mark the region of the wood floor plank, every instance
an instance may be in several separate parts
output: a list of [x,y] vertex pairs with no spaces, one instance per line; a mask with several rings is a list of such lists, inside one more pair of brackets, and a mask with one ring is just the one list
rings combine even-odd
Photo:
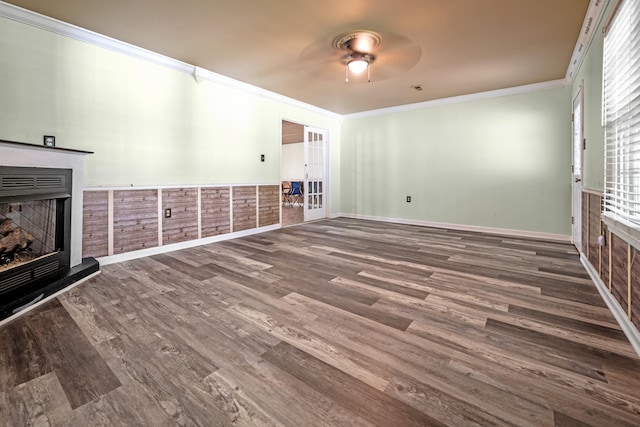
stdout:
[[556,427],[590,427],[590,425],[560,412],[558,411],[554,411],[554,422]]
[[67,417],[71,410],[69,403],[55,373],[51,372],[20,384],[0,394],[0,424],[8,426],[47,425],[62,425],[69,421]]
[[223,277],[215,277],[217,278],[207,280],[206,284],[210,286],[210,289],[215,290],[217,299],[225,302],[226,309],[243,302],[251,301],[252,305],[257,309],[266,312],[276,312],[281,316],[285,317],[299,325],[303,325],[314,320],[317,316],[305,310],[296,307],[279,298],[275,298],[269,295]]
[[400,420],[403,426],[439,426],[444,425],[433,418],[397,400],[390,397],[384,393],[355,379],[289,344],[283,342],[275,346],[263,355],[264,359],[279,367],[333,400],[335,404],[355,413],[374,424],[385,425],[392,425]]
[[605,336],[609,338],[619,340],[623,342],[627,341],[625,334],[619,328],[603,326],[589,322],[568,318],[561,315],[548,313],[544,311],[514,305],[510,305],[508,312],[514,315],[524,317],[551,324],[560,324],[565,327],[588,333]]
[[50,359],[45,349],[36,337],[32,326],[26,316],[15,320],[0,329],[0,375],[0,391],[5,392],[15,386],[47,374],[53,370]]
[[[484,299],[500,305],[500,307],[507,307],[514,305],[529,308],[548,313],[561,315],[567,318],[584,321],[614,329],[621,329],[612,317],[610,311],[604,307],[594,307],[588,304],[564,300],[554,297],[526,292],[520,292],[516,289],[510,290],[489,285],[481,286],[475,286],[473,281],[455,276],[439,274],[434,274],[428,281],[427,285],[431,293],[444,296],[453,299],[458,299],[467,295]],[[456,292],[458,286],[465,286],[465,293]]]
[[104,425],[342,426],[473,425],[551,426],[555,425],[640,426],[640,360],[586,273],[573,246],[565,242],[341,218],[294,226],[250,236],[104,266],[101,273],[55,299],[0,327],[0,424],[93,426]]
[[167,267],[192,277],[197,280],[204,280],[215,276],[217,272],[209,268],[205,265],[197,267],[176,258],[174,252],[174,256],[163,254],[155,255],[151,258],[161,263]]
[[[24,342],[13,341],[11,346],[5,346],[16,353],[2,357],[13,357],[23,352],[29,358],[33,357],[27,365],[14,365],[10,359],[6,361],[15,367],[6,374],[15,373],[6,377],[8,381],[13,381],[13,385],[18,385],[26,380],[34,379],[40,376],[33,376],[35,367],[42,373],[55,372],[72,408],[76,408],[120,386],[120,382],[93,347],[58,300],[53,300],[31,312],[25,325],[20,318],[16,323],[18,329],[21,325],[27,326],[31,336]],[[14,333],[14,337],[25,337],[20,333]],[[36,353],[23,350],[37,349]],[[29,373],[26,378],[22,373]],[[19,356],[15,360],[22,360]]]
[[[581,375],[543,363],[532,358],[508,353],[501,349],[476,342],[468,341],[468,350],[473,350],[476,357],[500,364],[506,369],[527,375],[534,379],[545,379],[551,385],[572,393],[576,393],[584,398],[602,402],[622,409],[633,415],[640,416],[640,396],[635,396],[622,393],[607,386],[601,382],[595,382]],[[409,329],[419,335],[424,330],[429,332],[429,326],[415,322]]]
[[[391,339],[382,333],[364,337],[362,332],[364,328],[348,328],[341,326],[341,322],[323,319],[306,326],[305,330],[310,330],[341,345],[372,357],[386,370],[391,384],[385,389],[385,393],[392,394],[414,407],[429,408],[426,412],[443,422],[449,423],[456,419],[455,415],[447,414],[448,411],[454,411],[458,414],[465,413],[469,420],[478,419],[484,420],[483,425],[490,424],[535,425],[522,414],[529,413],[529,418],[536,419],[540,416],[539,409],[516,404],[513,408],[513,412],[521,415],[510,415],[509,411],[503,411],[505,405],[510,406],[515,404],[510,401],[505,401],[503,391],[491,386],[486,386],[448,369],[447,366],[450,361],[448,354],[453,351],[433,343],[414,338],[409,342],[402,339]],[[425,401],[420,405],[404,393],[401,388],[392,389],[393,383],[402,384],[413,384],[405,389],[418,388],[424,395]],[[491,402],[501,402],[502,408]],[[464,411],[458,410],[462,406],[466,407]],[[546,420],[548,414],[542,415]]]
[[355,362],[335,348],[329,344],[319,339],[316,335],[290,325],[281,323],[272,317],[243,304],[238,304],[232,308],[237,313],[278,338],[320,359],[331,363],[343,370],[349,372],[355,377],[377,389],[382,390],[387,386],[388,381],[376,375],[376,373],[367,371],[364,367]]
[[450,364],[451,369],[456,369],[470,377],[489,382],[500,388],[507,388],[513,390],[513,398],[533,401],[552,410],[558,410],[575,418],[580,419],[590,425],[597,426],[636,426],[638,417],[617,408],[597,401],[578,398],[572,393],[568,393],[564,390],[552,386],[544,381],[534,380],[526,374],[516,373],[494,363],[463,353],[455,353]]
[[[560,358],[574,363],[583,361],[597,367],[597,377],[592,374],[584,374],[590,377],[595,378],[604,376],[609,384],[615,384],[616,377],[624,380],[617,383],[627,387],[632,384],[637,384],[640,380],[640,361],[637,357],[624,355],[594,347],[587,343],[575,342],[527,328],[520,327],[490,319],[487,323],[487,333],[496,333],[500,336],[513,337],[525,347],[529,344],[533,344],[549,354],[556,355]],[[611,370],[611,376],[605,373]]]
[[[409,287],[400,286],[393,283],[387,282],[370,277],[366,278],[362,276],[358,277],[356,275],[357,280],[345,277],[338,277],[331,280],[332,283],[341,283],[353,287],[361,289],[366,289],[381,295],[400,295],[420,299],[426,298],[429,294],[424,290],[416,289]],[[342,275],[346,277],[351,275]]]
[[147,343],[138,343],[136,338],[123,335],[101,344],[102,354],[122,380],[125,387],[138,389],[138,393],[150,398],[153,412],[169,416],[176,421],[182,420],[181,424],[189,424],[198,419],[203,420],[211,417],[215,419],[227,419],[234,415],[228,413],[224,406],[210,388],[204,384],[205,375],[197,380],[184,375],[188,370],[177,368],[175,364],[170,362],[169,354],[172,348],[167,348],[163,351],[150,351]]
[[482,399],[474,402],[473,399],[464,399],[452,397],[443,392],[442,388],[429,382],[423,382],[412,379],[399,377],[392,382],[385,392],[390,395],[436,418],[445,425],[452,426],[465,426],[469,425],[478,426],[496,425],[507,426],[523,426],[550,425],[549,418],[545,414],[543,419],[537,418],[528,419],[518,416],[510,416],[509,413],[483,403],[482,400],[491,400],[490,396],[484,395]]
[[472,354],[476,351],[473,343],[485,344],[497,349],[524,357],[532,357],[543,363],[573,372],[598,381],[608,382],[609,378],[604,371],[606,361],[605,352],[600,354],[585,347],[582,352],[578,353],[569,345],[564,342],[557,342],[558,345],[550,346],[549,342],[554,338],[539,332],[540,341],[535,341],[526,338],[526,334],[511,333],[507,331],[503,333],[490,329],[469,325],[430,321],[428,329],[420,328],[419,336],[457,351]]
[[210,380],[231,390],[231,396],[242,404],[237,405],[245,410],[239,414],[248,413],[247,419],[250,423],[236,422],[232,425],[244,425],[299,426],[303,425],[326,426],[370,426],[375,425],[368,422],[357,415],[337,405],[331,400],[315,389],[275,366],[262,360],[258,363],[238,369],[222,369],[217,371],[210,376]]

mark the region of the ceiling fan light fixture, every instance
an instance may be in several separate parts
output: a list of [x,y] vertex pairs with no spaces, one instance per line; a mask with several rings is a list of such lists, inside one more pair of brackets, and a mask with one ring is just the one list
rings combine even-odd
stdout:
[[376,58],[373,51],[377,47],[381,44],[381,39],[380,35],[374,32],[366,30],[359,30],[342,34],[334,39],[333,46],[339,50],[347,51],[347,54],[342,56],[341,61],[345,66],[346,78],[347,83],[349,80],[349,73],[356,74],[360,74],[366,71],[368,72],[367,81],[371,81],[370,73],[372,64]]
[[344,59],[343,63],[346,64],[346,77],[345,81],[349,83],[349,74],[350,72],[355,75],[360,74],[366,71],[368,72],[367,81],[370,82],[372,77],[370,76],[371,70],[371,65],[376,57],[370,54],[365,54],[357,52],[352,52]]
[[369,62],[364,59],[354,59],[350,61],[349,60],[348,65],[349,71],[355,74],[359,74],[363,72],[368,68],[369,64]]

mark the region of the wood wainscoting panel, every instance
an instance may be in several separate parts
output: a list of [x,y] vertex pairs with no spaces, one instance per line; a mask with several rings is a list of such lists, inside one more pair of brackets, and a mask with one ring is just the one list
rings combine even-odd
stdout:
[[230,232],[230,210],[229,187],[221,187],[217,188],[201,188],[201,235],[203,238],[228,233]]
[[258,192],[259,198],[258,204],[259,208],[259,226],[262,227],[279,223],[280,211],[280,186],[276,185],[267,185],[263,186],[259,186]]
[[601,251],[600,274],[601,279],[607,288],[609,288],[610,279],[609,278],[610,273],[609,262],[610,262],[609,258],[609,247],[611,243],[609,237],[609,233],[606,225],[602,224],[602,232],[605,237],[606,243]]
[[256,228],[257,224],[256,211],[257,202],[256,197],[256,186],[236,186],[232,188],[233,206],[233,232]]
[[598,238],[601,234],[601,210],[602,198],[598,195],[590,192],[588,200],[588,234],[587,238],[588,250],[587,254],[589,262],[597,269],[599,264],[599,251],[600,247],[598,244]]
[[580,250],[585,256],[589,257],[589,235],[591,234],[590,223],[590,193],[583,190],[581,201],[581,246]]
[[631,320],[635,327],[640,331],[640,250],[633,248],[631,270],[631,287],[630,291],[631,307]]
[[627,269],[628,244],[620,238],[612,234],[610,245],[612,245],[612,282],[612,288],[611,290],[614,297],[626,313],[628,302],[628,267]]
[[99,257],[108,255],[108,232],[109,228],[108,219],[108,199],[109,195],[108,191],[85,191],[83,195],[83,223],[82,246],[82,252],[84,257]]
[[197,188],[178,188],[174,189],[162,189],[162,202],[163,212],[171,208],[171,217],[169,218],[163,215],[163,225],[162,232],[164,245],[198,239],[198,223]]
[[118,254],[158,246],[158,190],[153,189],[149,190],[120,190],[114,191],[114,212],[113,216],[114,240],[114,254]]

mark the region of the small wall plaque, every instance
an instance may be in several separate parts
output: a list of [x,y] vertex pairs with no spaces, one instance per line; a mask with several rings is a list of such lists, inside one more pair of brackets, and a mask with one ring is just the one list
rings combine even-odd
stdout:
[[55,136],[45,135],[43,136],[44,146],[51,147],[55,147]]

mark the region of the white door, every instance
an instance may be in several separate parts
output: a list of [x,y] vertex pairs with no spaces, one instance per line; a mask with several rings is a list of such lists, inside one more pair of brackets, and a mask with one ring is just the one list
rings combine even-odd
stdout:
[[307,221],[326,218],[326,176],[327,130],[315,128],[305,126],[304,140],[305,174],[304,189],[304,220]]
[[572,122],[573,126],[572,139],[572,180],[571,184],[572,188],[572,241],[578,250],[582,251],[582,185],[582,170],[584,143],[583,124],[583,86],[581,85],[577,94],[573,101],[573,107]]

